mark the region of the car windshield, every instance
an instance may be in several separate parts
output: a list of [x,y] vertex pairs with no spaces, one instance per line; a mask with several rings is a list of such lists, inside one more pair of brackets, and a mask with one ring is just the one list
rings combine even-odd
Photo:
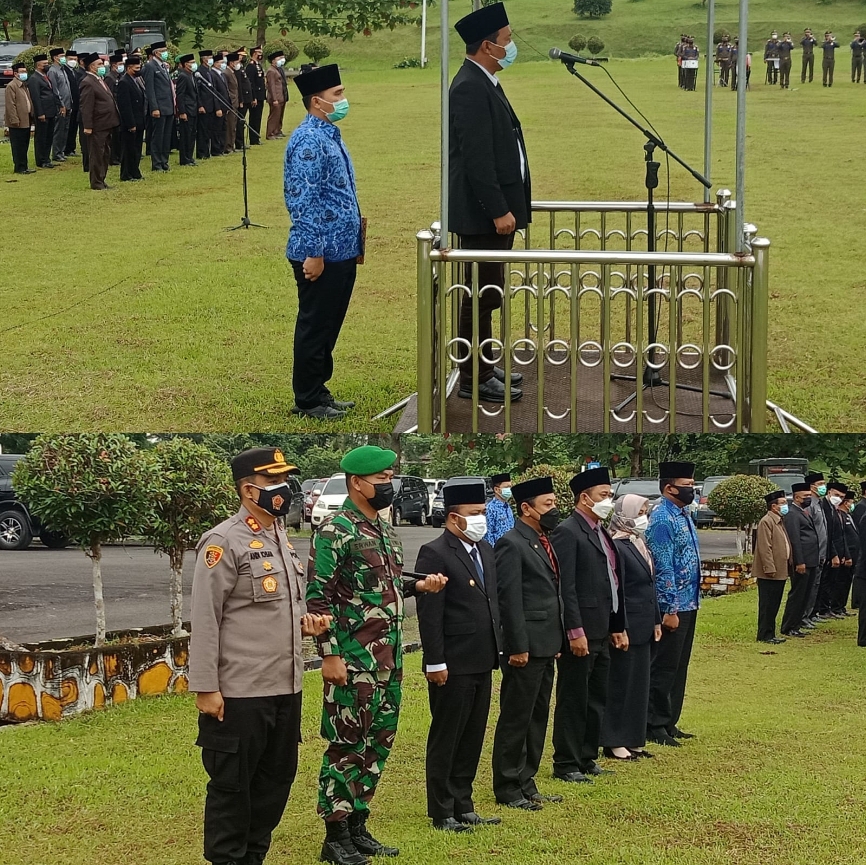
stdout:
[[24,43],[18,44],[0,45],[0,62],[12,62],[18,55],[33,46]]
[[641,496],[645,498],[651,498],[658,497],[660,494],[658,481],[654,479],[623,479],[616,489],[615,497],[619,498],[627,494],[632,494]]
[[774,474],[767,478],[780,489],[791,496],[793,483],[804,483],[804,474]]
[[347,486],[345,476],[341,477],[335,477],[328,480],[322,491],[322,496],[328,496],[347,495]]
[[75,41],[75,49],[80,53],[84,52],[97,53],[106,53],[107,47],[107,39],[82,39]]

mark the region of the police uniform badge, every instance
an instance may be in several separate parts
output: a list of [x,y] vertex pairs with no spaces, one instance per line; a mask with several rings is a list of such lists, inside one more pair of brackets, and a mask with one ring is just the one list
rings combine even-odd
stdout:
[[278,583],[275,577],[271,575],[268,575],[262,581],[262,587],[265,593],[271,594],[276,592],[278,588]]
[[264,546],[263,542],[259,540],[254,540],[249,543],[249,548],[258,550],[263,548]]
[[281,509],[285,501],[284,497],[278,494],[278,495],[273,496],[272,501],[273,507],[277,509],[277,510]]
[[269,571],[273,569],[273,566],[270,561],[266,560],[262,562],[262,566],[264,570]]
[[214,568],[219,563],[222,558],[224,551],[222,547],[215,545],[210,545],[206,547],[204,559],[206,566],[210,569]]
[[251,515],[246,517],[244,521],[247,525],[252,531],[257,533],[261,531],[261,527],[257,520]]

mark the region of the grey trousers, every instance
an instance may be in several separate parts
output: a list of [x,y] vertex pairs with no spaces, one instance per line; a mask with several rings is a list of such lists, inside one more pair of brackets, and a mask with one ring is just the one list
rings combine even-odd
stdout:
[[55,121],[52,146],[52,159],[55,161],[62,161],[66,150],[70,118],[70,111],[65,115],[58,114]]

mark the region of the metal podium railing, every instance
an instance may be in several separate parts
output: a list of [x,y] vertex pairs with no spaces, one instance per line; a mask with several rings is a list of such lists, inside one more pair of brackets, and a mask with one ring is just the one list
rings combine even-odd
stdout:
[[[540,433],[553,424],[558,430],[587,428],[579,415],[588,374],[602,390],[597,431],[607,432],[629,423],[635,431],[681,432],[682,399],[691,399],[690,431],[695,431],[698,413],[700,431],[765,431],[767,418],[768,240],[756,236],[755,226],[747,226],[747,252],[736,254],[734,203],[724,189],[713,203],[657,203],[657,253],[647,253],[646,202],[533,202],[533,224],[519,235],[520,247],[507,252],[443,248],[435,226],[418,233],[418,428],[419,432],[476,431],[495,417],[498,431],[512,432],[516,402],[498,406],[480,401],[474,384],[470,400],[460,400],[458,420],[453,398],[460,362],[471,363],[475,383],[479,356],[504,368],[506,381],[511,372],[521,371],[533,381],[531,424]],[[503,298],[492,338],[479,346],[479,301],[485,292],[496,292]],[[617,409],[612,393],[611,376],[634,374],[639,380],[634,399]],[[511,285],[478,285],[478,264],[485,262],[505,262]],[[639,384],[647,365],[665,376],[667,392],[660,405],[654,388],[649,399]],[[472,337],[462,339],[457,332],[461,296],[472,304]],[[657,309],[656,333],[648,333],[648,305],[652,301]],[[655,284],[650,286],[647,274],[655,266]],[[523,425],[527,423],[527,406],[521,405]],[[472,290],[465,283],[470,268]]]

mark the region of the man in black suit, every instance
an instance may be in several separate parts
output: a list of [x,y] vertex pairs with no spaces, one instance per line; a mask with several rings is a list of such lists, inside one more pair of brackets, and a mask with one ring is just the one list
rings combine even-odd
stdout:
[[819,538],[810,509],[812,494],[810,483],[799,483],[792,486],[793,504],[783,519],[791,548],[792,567],[791,583],[781,626],[782,633],[787,636],[798,637],[806,636],[801,629],[812,588],[815,582],[820,559]]
[[199,104],[197,81],[194,76],[195,56],[191,53],[180,56],[178,60],[178,72],[175,82],[175,90],[179,130],[179,165],[184,166],[195,166],[194,151]]
[[115,97],[120,118],[119,134],[120,150],[120,181],[137,181],[143,179],[140,170],[140,164],[146,116],[146,98],[136,80],[141,70],[141,56],[132,55],[127,61],[124,74],[118,79],[115,90]]
[[[466,59],[450,86],[449,179],[449,228],[458,235],[460,248],[488,250],[512,249],[515,231],[526,227],[531,218],[530,174],[521,126],[495,74],[513,63],[517,52],[503,3],[497,3],[478,9],[456,23],[455,28],[466,44]],[[503,305],[503,294],[490,287],[478,297],[479,350],[477,387],[480,400],[503,403],[505,399],[504,371],[483,358],[491,354],[492,322],[492,313]],[[478,266],[479,291],[485,286],[502,286],[507,303],[510,280],[502,263],[485,263]],[[471,343],[473,330],[471,299],[462,294],[458,335]],[[461,363],[459,397],[472,398],[474,351]],[[520,373],[511,374],[511,400],[521,399]],[[471,265],[466,266],[463,280],[471,288]]]
[[169,160],[174,123],[174,99],[171,80],[167,65],[169,54],[164,40],[152,43],[152,58],[145,64],[143,74],[145,82],[148,107],[151,113],[150,142],[150,152],[152,163],[152,170],[158,172],[170,171]]
[[196,160],[208,160],[211,155],[211,132],[215,117],[216,100],[214,96],[212,79],[213,51],[206,49],[199,52],[199,58],[200,62],[194,74],[197,75],[198,113],[196,136]]
[[261,64],[263,53],[261,46],[257,46],[252,49],[250,62],[248,63],[245,71],[251,88],[251,101],[249,107],[249,142],[251,146],[260,144],[260,132],[263,109],[266,99],[266,87],[265,74]]
[[613,542],[602,523],[613,511],[612,492],[608,468],[602,467],[585,471],[571,479],[570,485],[575,497],[575,508],[571,514],[550,536],[559,562],[566,638],[558,664],[553,736],[554,752],[554,777],[562,781],[578,783],[591,781],[590,777],[608,773],[597,764],[610,661],[609,644],[622,651],[628,650],[628,642],[621,561]]
[[833,598],[839,587],[840,582],[844,580],[846,563],[850,558],[846,543],[843,516],[838,508],[843,504],[848,490],[847,485],[839,482],[832,482],[827,485],[827,495],[822,501],[827,523],[828,549],[828,560],[821,578],[817,602],[817,613],[825,619],[844,618],[844,614],[834,609]]
[[483,745],[492,691],[492,671],[499,666],[501,643],[495,560],[492,548],[482,539],[486,531],[486,490],[483,482],[448,483],[442,488],[447,521],[442,536],[420,548],[415,568],[426,568],[435,564],[435,571],[448,576],[448,583],[440,598],[419,599],[417,609],[431,714],[426,756],[427,808],[435,829],[462,832],[479,825],[499,824],[500,818],[481,818],[475,811],[472,796],[473,784]]
[[861,493],[861,497],[856,504],[852,513],[852,517],[856,526],[859,527],[861,520],[866,512],[866,481],[861,481],[859,485]]
[[51,160],[51,150],[56,119],[60,112],[60,101],[51,84],[48,75],[50,63],[47,54],[37,54],[34,58],[34,74],[28,79],[27,84],[33,107],[33,113],[36,118],[34,141],[34,150],[37,167],[50,169],[55,167]]
[[561,522],[551,477],[541,477],[512,486],[512,493],[519,515],[518,523],[498,540],[495,547],[497,585],[503,637],[503,655],[508,661],[503,665],[500,706],[493,747],[493,788],[497,801],[510,807],[533,811],[541,810],[543,802],[562,802],[562,796],[545,796],[539,793],[535,780],[540,765],[547,728],[555,665],[564,641],[564,631],[557,559],[548,536]]
[[68,80],[72,102],[72,107],[69,117],[66,146],[64,152],[64,156],[77,156],[76,143],[79,126],[79,112],[80,100],[78,66],[78,56],[76,51],[69,48],[66,52],[67,63],[63,66],[63,70]]
[[[236,128],[235,149],[242,150],[244,146],[246,132],[247,114],[253,100],[251,83],[246,73],[244,65],[234,72],[237,78],[239,95],[238,120]],[[242,62],[246,62],[246,48],[240,47],[237,52]]]
[[227,84],[224,77],[227,73],[227,60],[224,52],[216,52],[214,56],[214,64],[211,70],[211,82],[214,88],[215,109],[211,125],[211,156],[225,156],[225,149],[226,121],[227,105],[230,105],[230,98]]

